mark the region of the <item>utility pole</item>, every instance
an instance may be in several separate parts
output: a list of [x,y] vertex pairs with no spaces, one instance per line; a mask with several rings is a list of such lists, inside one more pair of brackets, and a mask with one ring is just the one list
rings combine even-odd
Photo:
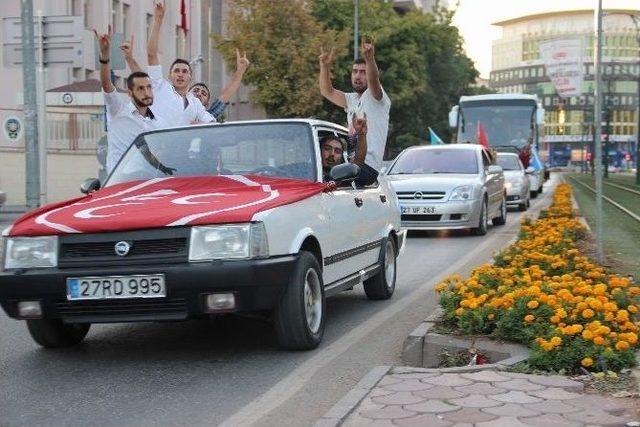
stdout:
[[602,52],[602,0],[598,0],[595,18],[596,39],[594,53],[595,83],[594,121],[595,127],[594,150],[594,164],[596,191],[596,250],[597,260],[601,265],[604,261],[604,257],[602,240],[603,234],[603,205],[602,192],[603,188],[602,165],[602,146],[601,142],[602,128],[602,76],[601,72]]
[[610,125],[611,117],[611,80],[607,80],[607,94],[604,100],[604,116],[605,125],[604,142],[603,165],[603,177],[608,179],[609,175],[608,171],[609,167],[610,136],[611,129]]
[[359,35],[359,0],[355,0],[354,15],[354,60],[355,62],[358,58],[359,54],[359,41],[358,43]]
[[636,29],[636,35],[638,46],[638,69],[637,92],[637,99],[636,128],[636,185],[640,185],[640,19],[639,15],[629,15],[633,22]]
[[21,0],[21,24],[22,46],[24,107],[25,125],[26,195],[26,204],[28,209],[33,209],[38,207],[40,203],[40,165],[38,143],[38,117],[37,110],[35,56],[34,39],[33,0]]

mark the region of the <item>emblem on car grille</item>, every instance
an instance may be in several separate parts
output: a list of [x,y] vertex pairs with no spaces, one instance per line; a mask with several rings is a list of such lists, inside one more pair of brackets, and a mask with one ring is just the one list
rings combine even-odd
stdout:
[[120,241],[115,244],[114,249],[116,255],[123,257],[127,255],[130,251],[131,247],[131,244],[125,241]]
[[414,195],[414,199],[422,199],[423,197],[423,193],[421,192],[415,192]]

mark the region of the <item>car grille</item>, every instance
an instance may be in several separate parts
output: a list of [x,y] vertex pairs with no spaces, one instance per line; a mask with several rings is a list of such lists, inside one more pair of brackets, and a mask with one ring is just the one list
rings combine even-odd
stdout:
[[[68,267],[100,266],[146,264],[156,264],[188,261],[188,242],[189,228],[176,228],[176,229],[142,230],[128,232],[112,233],[68,235],[60,237],[59,267],[63,268]],[[117,255],[115,251],[115,244],[123,241],[129,243],[131,250],[124,256]]]
[[440,221],[442,215],[432,215],[427,214],[423,215],[401,215],[401,221]]
[[56,308],[60,316],[66,321],[106,322],[138,321],[153,320],[177,320],[186,318],[188,314],[186,300],[181,298],[168,299],[151,300],[149,299],[139,300],[81,301],[60,301],[56,303]]
[[396,193],[399,200],[439,200],[444,199],[446,193],[443,191],[398,191]]
[[513,201],[518,200],[521,198],[518,196],[514,195],[510,195],[508,196],[507,196],[506,200],[509,201]]

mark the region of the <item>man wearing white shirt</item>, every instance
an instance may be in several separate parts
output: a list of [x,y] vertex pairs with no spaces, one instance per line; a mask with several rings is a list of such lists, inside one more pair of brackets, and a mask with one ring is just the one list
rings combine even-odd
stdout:
[[[134,72],[127,78],[128,98],[122,94],[118,93],[110,78],[109,58],[111,37],[111,27],[109,26],[108,34],[99,35],[95,32],[100,47],[100,77],[107,113],[108,135],[107,162],[107,174],[111,172],[131,144],[140,133],[166,126],[168,124],[155,114],[150,107],[153,105],[154,98],[151,80],[145,72]],[[162,167],[160,170],[166,174],[172,174],[170,169]]]
[[[190,124],[216,122],[215,118],[208,112],[202,102],[189,91],[192,79],[191,68],[189,62],[183,59],[176,59],[171,65],[169,71],[169,81],[163,75],[158,54],[158,47],[160,31],[166,8],[164,2],[155,3],[154,10],[154,21],[147,47],[148,64],[147,71],[151,79],[155,95],[156,103],[154,107],[161,116],[171,121],[173,126],[182,126]],[[130,69],[135,70],[130,61]]]
[[354,61],[352,68],[351,79],[354,92],[346,93],[334,88],[331,82],[330,69],[333,61],[334,49],[327,53],[323,52],[319,55],[320,71],[319,82],[321,94],[331,102],[345,109],[350,133],[354,134],[353,125],[356,118],[361,119],[366,117],[368,126],[366,137],[367,143],[367,151],[365,162],[361,167],[361,171],[355,183],[359,185],[369,185],[375,183],[382,164],[388,131],[391,101],[381,86],[378,69],[374,55],[374,45],[369,41],[363,40],[362,47],[363,59]]

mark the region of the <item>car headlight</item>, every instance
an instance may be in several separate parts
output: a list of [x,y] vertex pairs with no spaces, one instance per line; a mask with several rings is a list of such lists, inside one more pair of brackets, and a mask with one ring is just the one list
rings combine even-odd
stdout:
[[449,198],[450,201],[457,200],[463,201],[472,200],[473,196],[473,187],[469,185],[460,186],[453,189]]
[[505,182],[504,185],[505,189],[509,189],[513,186],[511,182]]
[[57,266],[58,258],[58,240],[57,236],[45,236],[41,237],[9,237],[3,238],[0,244],[3,248],[0,258],[5,269],[51,268]]
[[239,259],[262,258],[268,256],[268,244],[266,231],[263,223],[247,223],[245,224],[236,224],[192,227],[189,252],[189,261],[207,261],[217,259]]

